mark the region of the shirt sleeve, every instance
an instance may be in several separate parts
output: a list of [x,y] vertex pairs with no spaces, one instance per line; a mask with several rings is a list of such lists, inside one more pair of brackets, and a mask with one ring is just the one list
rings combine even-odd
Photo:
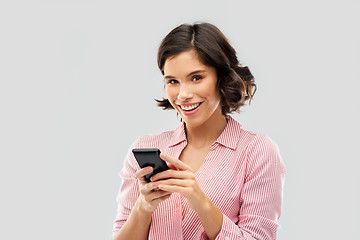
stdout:
[[137,179],[135,176],[135,174],[140,168],[137,163],[131,150],[138,145],[139,139],[133,143],[128,152],[124,162],[124,165],[119,174],[122,180],[122,182],[118,193],[116,199],[118,206],[117,210],[117,214],[114,221],[113,230],[113,234],[120,230],[128,218],[134,205],[138,198],[139,194],[139,187]]
[[223,221],[221,230],[215,240],[225,239],[254,240],[275,240],[277,229],[279,226],[277,222],[281,214],[283,189],[285,178],[285,167],[282,160],[277,146],[269,137],[262,135],[256,135],[254,139],[248,147],[247,158],[246,174],[242,191],[240,197],[240,207],[237,225],[223,213]]

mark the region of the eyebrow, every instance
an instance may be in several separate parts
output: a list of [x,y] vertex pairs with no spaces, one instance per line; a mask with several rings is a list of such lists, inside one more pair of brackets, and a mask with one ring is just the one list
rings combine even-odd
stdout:
[[[204,70],[196,70],[192,72],[187,75],[187,77],[188,77],[195,74],[207,72]],[[167,79],[171,78],[175,78],[176,77],[169,75],[167,75],[163,78]]]

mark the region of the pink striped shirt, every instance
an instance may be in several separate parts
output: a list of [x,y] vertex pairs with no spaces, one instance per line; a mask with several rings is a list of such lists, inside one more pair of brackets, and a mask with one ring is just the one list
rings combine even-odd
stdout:
[[[276,239],[276,233],[279,226],[277,222],[281,213],[283,187],[285,178],[285,168],[277,146],[269,137],[244,130],[239,123],[231,117],[227,116],[228,123],[218,139],[211,145],[210,150],[201,166],[195,173],[196,180],[205,194],[218,208],[223,214],[223,221],[221,230],[216,239]],[[131,148],[158,148],[165,154],[178,158],[187,144],[183,122],[173,131],[165,132],[158,135],[146,135],[139,138],[132,144],[120,174],[123,181],[117,197],[118,207],[118,212],[114,222],[113,233],[117,232],[126,221],[139,195],[139,189],[135,173],[140,168],[131,152]],[[208,239],[206,234],[197,214],[188,204],[185,198],[177,193],[173,193],[170,198],[160,203],[153,213],[148,239]]]

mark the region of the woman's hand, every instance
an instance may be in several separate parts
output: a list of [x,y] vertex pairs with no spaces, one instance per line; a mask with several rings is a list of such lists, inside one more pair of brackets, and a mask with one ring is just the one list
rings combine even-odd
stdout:
[[189,205],[194,209],[198,209],[204,201],[205,195],[199,186],[195,178],[194,173],[191,167],[181,161],[177,159],[161,153],[160,156],[163,160],[169,163],[169,168],[171,169],[159,173],[151,177],[152,185],[153,188],[158,188],[163,191],[170,193],[177,192],[184,196],[188,201]]
[[140,208],[149,213],[152,213],[157,207],[159,203],[169,198],[171,194],[171,192],[167,192],[159,189],[154,183],[150,182],[150,183],[146,181],[144,176],[152,172],[154,168],[150,167],[145,167],[147,168],[143,168],[136,172],[136,177],[138,180],[140,192],[140,197],[139,195],[138,203]]

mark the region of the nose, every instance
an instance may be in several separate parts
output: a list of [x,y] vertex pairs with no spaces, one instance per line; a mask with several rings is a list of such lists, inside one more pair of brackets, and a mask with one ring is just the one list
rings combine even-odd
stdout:
[[180,89],[178,94],[178,98],[179,100],[184,101],[191,99],[193,96],[193,92],[191,86],[188,84],[182,84],[180,87]]

